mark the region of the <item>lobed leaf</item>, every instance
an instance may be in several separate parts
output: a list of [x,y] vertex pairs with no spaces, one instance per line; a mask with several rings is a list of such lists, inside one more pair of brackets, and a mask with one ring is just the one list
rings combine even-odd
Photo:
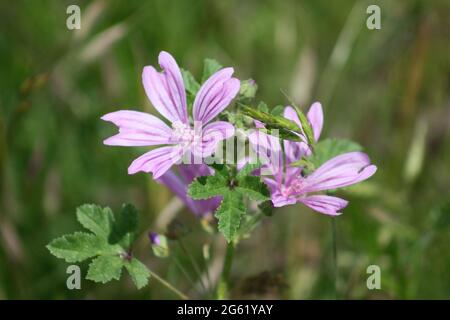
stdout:
[[122,268],[124,264],[124,259],[118,255],[102,255],[92,260],[92,261],[89,265],[88,273],[87,274],[86,279],[91,280],[95,282],[106,283],[114,279],[119,281],[121,274]]
[[150,276],[150,272],[146,266],[141,262],[138,260],[134,258],[132,258],[130,262],[125,263],[125,267],[128,271],[134,283],[138,289],[140,289],[144,287],[148,284],[148,281]]
[[82,225],[84,227],[98,236],[102,238],[107,239],[112,230],[112,226],[114,222],[114,217],[111,209],[107,207],[103,208],[97,205],[91,204],[86,204],[77,208],[76,214],[78,220]]
[[228,193],[225,194],[221,203],[214,216],[219,220],[218,225],[218,229],[225,237],[228,243],[234,240],[237,234],[240,225],[241,219],[245,213],[245,207],[242,194],[238,192]]
[[138,214],[136,209],[133,205],[129,204],[124,204],[121,211],[116,220],[113,226],[111,234],[109,236],[109,243],[114,244],[118,243],[125,248],[129,248],[135,239],[136,234],[138,230]]
[[256,201],[264,201],[270,199],[270,193],[266,185],[262,181],[261,183],[260,177],[254,176],[246,176],[239,180],[239,183],[236,189],[238,191],[250,198]]
[[189,185],[188,190],[188,194],[191,198],[196,200],[207,199],[216,196],[221,195],[228,192],[227,180],[219,174],[212,176],[202,176],[197,178]]
[[64,259],[67,263],[79,262],[95,256],[102,252],[107,251],[108,247],[106,243],[93,234],[81,232],[76,232],[72,234],[65,235],[50,242],[46,247],[52,254],[58,258]]

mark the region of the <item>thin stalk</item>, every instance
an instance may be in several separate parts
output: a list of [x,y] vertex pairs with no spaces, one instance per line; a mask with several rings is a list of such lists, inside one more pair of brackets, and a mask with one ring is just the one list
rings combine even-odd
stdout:
[[221,278],[217,289],[217,299],[222,300],[223,300],[228,298],[229,284],[229,277],[232,265],[232,263],[234,255],[235,244],[232,242],[228,243],[228,244],[223,266]]
[[211,292],[210,292],[212,284],[208,263],[204,255],[202,255],[202,262],[205,274],[206,274],[207,284],[208,284],[207,291],[208,296]]
[[202,275],[201,271],[195,259],[191,254],[186,248],[183,243],[181,239],[178,239],[178,242],[182,250],[188,257],[196,272],[203,290],[204,290],[205,294],[207,291],[206,287],[203,282]]
[[337,239],[336,222],[336,218],[332,216],[331,221],[332,245],[332,250],[333,270],[334,294],[336,300],[337,299],[338,299],[338,265],[337,244]]
[[162,285],[175,294],[181,299],[184,300],[188,300],[189,298],[189,297],[181,292],[157,274],[151,270],[149,270],[150,273],[152,277],[162,284]]
[[201,295],[201,294],[196,287],[195,284],[194,280],[192,278],[186,270],[182,265],[178,259],[174,254],[173,258],[173,262],[174,261],[178,269],[182,272],[185,277],[190,283],[197,294]]

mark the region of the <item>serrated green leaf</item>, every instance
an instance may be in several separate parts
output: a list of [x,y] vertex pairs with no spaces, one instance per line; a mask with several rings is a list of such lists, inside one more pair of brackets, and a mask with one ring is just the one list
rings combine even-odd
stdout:
[[204,65],[202,77],[202,83],[203,83],[213,74],[222,68],[222,65],[217,61],[214,59],[210,59],[208,58],[204,60]]
[[114,244],[118,243],[125,248],[130,247],[135,238],[135,236],[138,230],[138,214],[136,209],[133,205],[129,204],[124,204],[121,211],[116,220],[113,226],[112,232],[109,237],[109,243]]
[[91,231],[95,234],[102,238],[107,239],[111,232],[114,219],[111,209],[107,207],[103,208],[97,205],[91,204],[86,204],[77,208],[76,214],[79,222],[87,229]]
[[245,214],[245,207],[242,194],[238,192],[231,193],[227,193],[225,194],[221,203],[214,216],[219,220],[218,225],[218,229],[225,237],[228,243],[234,240],[237,234],[240,224],[242,216]]
[[81,232],[75,232],[75,233],[56,238],[47,245],[47,249],[55,256],[64,260],[69,263],[76,262],[80,262],[91,257],[95,256],[108,249],[106,243],[93,234]]
[[248,163],[240,170],[239,171],[236,177],[238,180],[243,178],[251,174],[252,172],[261,167],[262,163],[258,161],[255,163]]
[[226,179],[230,178],[230,173],[226,165],[222,164],[220,164],[214,163],[209,166],[212,167],[214,170],[216,172],[214,173],[219,175],[225,179]]
[[123,258],[118,255],[102,255],[92,260],[92,261],[89,265],[88,273],[87,274],[86,279],[91,280],[95,282],[105,283],[110,281],[114,279],[119,280],[121,275],[121,271],[125,261]]
[[199,200],[206,199],[226,193],[228,190],[227,181],[224,177],[219,174],[215,174],[214,176],[202,176],[197,178],[189,185],[188,190],[188,194],[192,199]]
[[150,273],[147,267],[137,259],[133,258],[133,259],[125,264],[125,266],[129,273],[134,283],[138,289],[140,289],[144,287],[148,284],[149,276],[150,278]]
[[247,176],[240,179],[238,185],[235,189],[239,192],[253,200],[258,201],[264,201],[270,199],[270,193],[266,185],[262,181],[261,183],[260,177],[254,176]]
[[332,158],[345,153],[357,151],[361,151],[362,147],[358,144],[352,141],[343,139],[326,139],[319,142],[315,145],[314,151],[312,156],[307,159],[317,168],[324,163]]

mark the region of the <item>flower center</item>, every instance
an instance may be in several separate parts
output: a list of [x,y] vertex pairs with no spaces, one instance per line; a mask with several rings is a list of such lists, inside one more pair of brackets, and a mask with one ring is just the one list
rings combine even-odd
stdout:
[[196,134],[195,130],[191,128],[189,124],[185,124],[181,122],[176,122],[172,124],[173,131],[172,132],[172,139],[176,142],[180,144],[184,147],[187,147],[194,143],[194,144],[198,142],[200,138],[201,137],[197,134]]
[[288,197],[293,195],[297,195],[301,193],[304,186],[304,179],[302,178],[297,178],[291,182],[289,186],[282,188],[281,192],[283,196]]

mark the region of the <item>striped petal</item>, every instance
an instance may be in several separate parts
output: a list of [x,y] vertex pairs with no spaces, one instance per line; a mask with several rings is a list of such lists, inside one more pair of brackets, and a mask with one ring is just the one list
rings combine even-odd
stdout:
[[138,158],[134,160],[128,169],[128,174],[134,174],[141,171],[144,172],[152,172],[154,180],[157,179],[161,176],[171,168],[173,164],[177,163],[181,159],[183,154],[183,150],[178,146],[168,146],[159,148],[158,148],[144,154]]
[[159,63],[163,71],[159,73],[153,66],[148,66],[144,67],[142,75],[142,80],[145,91],[149,99],[158,112],[171,122],[181,122],[187,124],[188,120],[185,89],[184,84],[180,70],[175,60],[169,53],[162,51],[159,56]]
[[377,169],[376,166],[372,165],[369,158],[365,153],[359,152],[350,152],[337,156],[326,162],[317,169],[305,179],[305,186],[304,193],[309,192],[314,192],[338,188],[351,185],[367,179],[375,173]]
[[194,121],[200,121],[204,125],[210,121],[226,108],[239,91],[240,87],[240,80],[231,77],[234,71],[233,68],[224,68],[215,73],[207,80],[205,82],[197,93],[193,106],[193,115]]
[[164,144],[169,144],[172,130],[164,122],[150,114],[135,111],[123,110],[118,111],[107,114],[100,118],[105,121],[111,122],[119,128],[119,133],[103,141],[105,145],[126,146],[148,146]]
[[298,200],[300,202],[304,204],[312,209],[316,211],[327,215],[336,216],[342,214],[340,211],[347,206],[348,202],[346,200],[336,197],[324,195],[310,195],[312,196],[305,197]]

